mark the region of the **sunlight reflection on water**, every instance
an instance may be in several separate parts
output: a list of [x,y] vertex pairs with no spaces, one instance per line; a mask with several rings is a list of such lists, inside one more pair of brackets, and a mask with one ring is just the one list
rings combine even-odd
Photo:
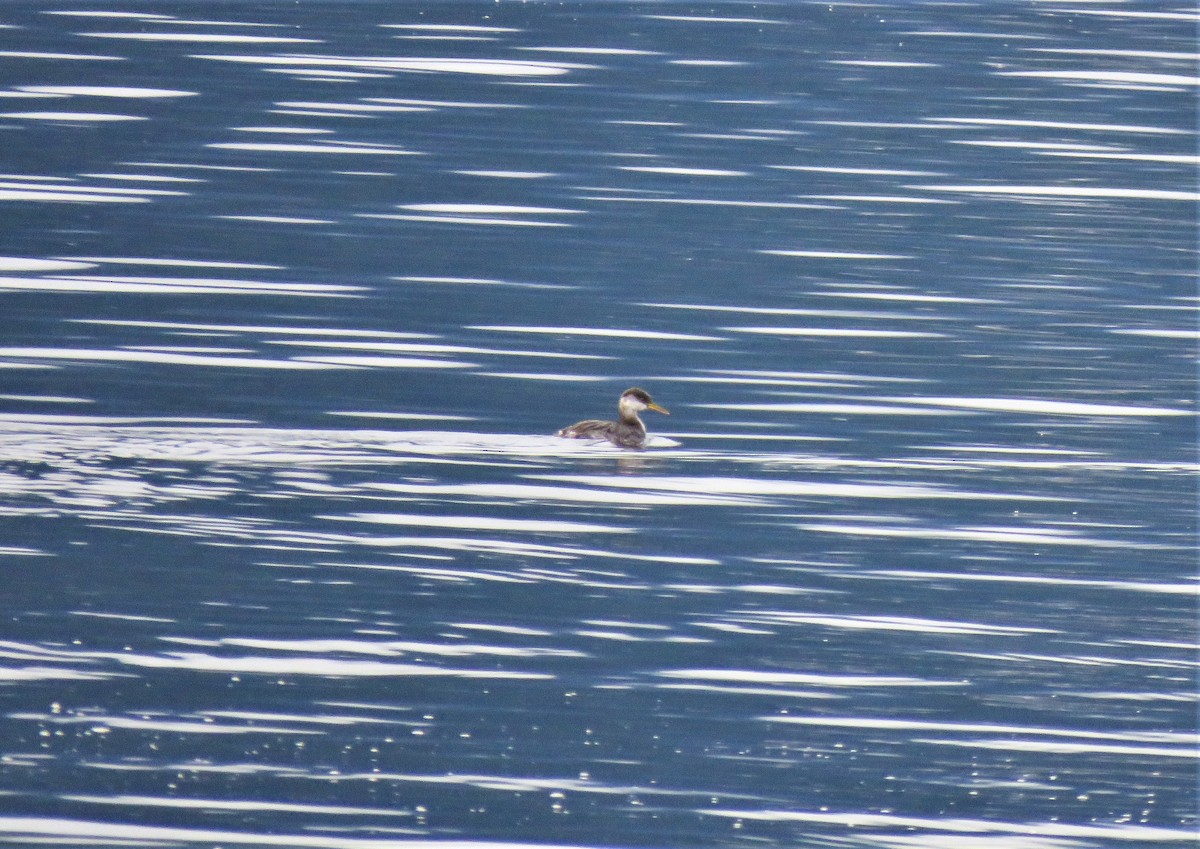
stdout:
[[[206,11],[6,8],[3,27],[23,48],[1,51],[0,125],[11,161],[0,185],[11,241],[0,260],[6,334],[0,352],[0,477],[6,629],[0,644],[1,844],[329,847],[771,846],[1085,848],[1194,842],[1195,606],[1195,14],[1175,9],[912,4],[871,12],[853,4],[677,6],[317,3]],[[551,436],[567,421],[614,414],[618,392],[639,384],[674,413],[652,421],[646,451]]]

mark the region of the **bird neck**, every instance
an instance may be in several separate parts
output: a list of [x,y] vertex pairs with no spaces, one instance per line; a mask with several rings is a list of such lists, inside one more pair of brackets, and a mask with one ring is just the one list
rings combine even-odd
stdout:
[[622,406],[619,410],[620,421],[625,424],[633,426],[642,431],[645,431],[645,426],[636,411]]

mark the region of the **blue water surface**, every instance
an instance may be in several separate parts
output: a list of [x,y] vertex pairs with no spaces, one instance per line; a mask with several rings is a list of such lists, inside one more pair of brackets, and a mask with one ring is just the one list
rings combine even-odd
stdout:
[[[1196,307],[1196,10],[1184,4],[1099,2],[833,3],[201,2],[9,2],[0,11],[0,450],[0,842],[16,845],[361,849],[722,846],[1035,849],[1193,845],[1197,834]],[[621,391],[638,384],[672,413],[644,415],[652,437],[643,452],[551,436],[574,419],[612,416]]]

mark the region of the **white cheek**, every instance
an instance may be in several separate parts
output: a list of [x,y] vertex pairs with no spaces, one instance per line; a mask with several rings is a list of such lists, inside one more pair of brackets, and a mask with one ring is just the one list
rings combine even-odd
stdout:
[[629,396],[624,396],[620,399],[619,408],[622,413],[637,413],[647,409],[647,406],[636,398]]

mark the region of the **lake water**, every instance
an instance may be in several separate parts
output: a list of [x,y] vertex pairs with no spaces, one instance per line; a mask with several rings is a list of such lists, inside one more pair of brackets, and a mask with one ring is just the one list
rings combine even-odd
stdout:
[[[1077,849],[1193,845],[1197,835],[1196,302],[1196,9],[1168,2],[791,3],[9,2],[0,7],[0,512],[0,842],[20,845],[360,849],[575,847],[871,847],[875,849]],[[645,415],[653,437],[645,452],[551,436],[570,421],[613,414],[619,393],[638,384],[672,413]]]

